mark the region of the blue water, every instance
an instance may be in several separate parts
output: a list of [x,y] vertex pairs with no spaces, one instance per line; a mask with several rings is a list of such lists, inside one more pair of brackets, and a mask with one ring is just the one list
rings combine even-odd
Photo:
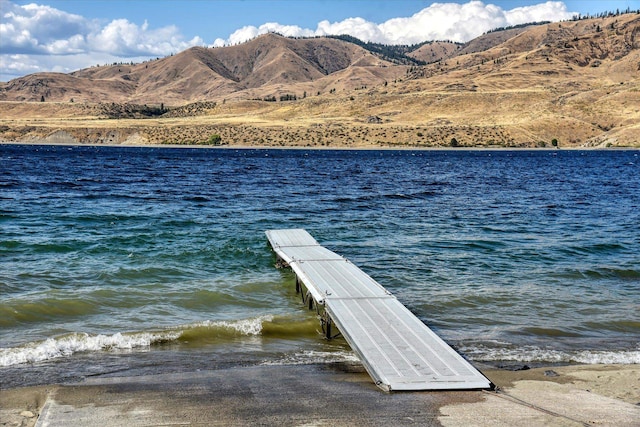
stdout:
[[74,146],[0,145],[0,372],[7,386],[70,379],[113,372],[139,373],[168,369],[199,369],[227,363],[309,363],[356,358],[343,340],[323,341],[315,314],[304,309],[295,293],[293,273],[274,268],[274,258],[263,231],[276,228],[305,228],[323,245],[348,258],[392,292],[423,321],[472,361],[500,363],[640,363],[640,160],[638,151],[398,151],[190,149]]

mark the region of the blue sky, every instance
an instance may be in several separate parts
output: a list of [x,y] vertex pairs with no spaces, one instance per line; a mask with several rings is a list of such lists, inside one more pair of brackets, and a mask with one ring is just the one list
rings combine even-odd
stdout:
[[390,44],[407,44],[436,39],[464,42],[493,28],[541,20],[557,21],[570,18],[573,14],[594,14],[611,10],[640,9],[640,0],[545,1],[541,0],[482,1],[462,0],[441,0],[437,3],[421,0],[356,1],[316,0],[297,1],[291,0],[220,0],[216,1],[194,0],[54,0],[0,0],[0,82],[31,73],[42,71],[68,72],[93,65],[117,62],[137,62],[178,52],[195,45],[212,47],[240,43],[270,30],[293,36],[308,36],[345,33],[367,40]]
[[[162,27],[172,25],[179,27],[186,38],[201,37],[207,42],[211,42],[217,38],[226,38],[234,31],[246,25],[259,26],[267,22],[277,22],[284,25],[297,25],[304,28],[315,28],[319,21],[326,20],[333,22],[359,16],[370,22],[381,23],[392,18],[410,16],[431,5],[435,1],[413,0],[387,0],[383,1],[369,0],[346,1],[332,0],[306,0],[302,1],[284,0],[277,1],[255,0],[218,0],[214,1],[196,0],[63,0],[41,2],[52,7],[89,18],[101,19],[107,21],[122,18],[141,24],[146,20],[154,27]],[[632,8],[640,8],[640,1],[593,0],[563,1],[569,11],[594,14],[609,10]],[[493,4],[507,10],[547,2],[543,0],[510,0],[508,1],[484,1],[483,4]],[[438,3],[469,3],[462,0],[455,1],[439,0]],[[37,3],[37,1],[14,1],[15,4]]]

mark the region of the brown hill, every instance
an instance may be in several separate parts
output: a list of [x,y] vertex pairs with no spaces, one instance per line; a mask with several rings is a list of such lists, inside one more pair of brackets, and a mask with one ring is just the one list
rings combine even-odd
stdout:
[[432,43],[427,43],[407,55],[409,56],[427,63],[433,63],[457,55],[464,45],[451,42],[441,41],[437,41]]
[[[461,146],[550,146],[555,139],[561,147],[607,146],[640,146],[640,14],[625,14],[611,17],[540,25],[487,34],[463,47],[445,52],[446,45],[428,44],[413,54],[422,59],[434,54],[443,56],[441,61],[424,66],[401,66],[386,62],[361,47],[342,40],[323,38],[295,40],[273,35],[263,36],[242,45],[216,49],[194,48],[168,58],[141,64],[90,68],[68,75],[36,74],[11,81],[0,88],[0,130],[0,139],[27,141],[50,137],[52,141],[175,143],[202,143],[213,134],[221,134],[223,142],[234,145],[367,146],[417,147],[450,145],[453,138]],[[165,109],[99,104],[95,101],[172,106]],[[263,97],[296,94],[298,100],[286,102],[265,102]],[[39,101],[42,95],[49,102],[7,102],[28,100]],[[156,117],[141,121],[136,117]],[[116,122],[103,118],[118,117]]]
[[[39,101],[44,97],[46,101],[64,102],[73,98],[75,102],[116,102],[181,104],[198,101],[221,99],[232,94],[236,98],[251,95],[257,97],[269,95],[278,96],[283,93],[296,93],[296,85],[314,82],[319,84],[308,85],[309,90],[315,89],[322,90],[331,83],[332,79],[322,82],[318,82],[326,77],[350,67],[363,68],[388,68],[391,64],[376,57],[364,49],[351,43],[332,38],[292,39],[273,34],[267,34],[238,46],[215,48],[195,47],[169,57],[137,65],[120,64],[90,68],[67,74],[47,73],[35,74],[10,81],[0,88],[0,100],[21,101]],[[378,84],[385,77],[374,77],[380,74],[375,72],[370,74]]]
[[487,33],[472,40],[464,44],[458,52],[455,53],[458,55],[463,55],[485,51],[502,44],[522,33],[532,30],[537,26],[533,25],[531,26],[527,26],[507,29],[500,31],[495,31]]

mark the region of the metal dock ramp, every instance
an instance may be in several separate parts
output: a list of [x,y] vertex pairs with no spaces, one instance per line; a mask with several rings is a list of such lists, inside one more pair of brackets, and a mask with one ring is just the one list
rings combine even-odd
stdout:
[[266,235],[278,258],[278,263],[290,266],[297,276],[296,287],[299,291],[304,284],[310,309],[314,304],[324,307],[323,327],[327,336],[331,338],[331,327],[334,323],[340,332],[359,357],[370,375],[379,387],[387,391],[463,389],[487,389],[492,387],[490,381],[432,331],[382,286],[348,260],[322,246],[304,229],[268,230]]

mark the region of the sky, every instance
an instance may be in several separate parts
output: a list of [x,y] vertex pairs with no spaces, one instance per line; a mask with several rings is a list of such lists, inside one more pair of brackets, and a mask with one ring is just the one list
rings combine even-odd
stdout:
[[267,32],[277,32],[287,36],[311,37],[333,34],[349,34],[363,40],[388,44],[413,44],[431,40],[448,40],[466,42],[494,28],[539,21],[562,21],[577,15],[597,14],[606,11],[640,9],[640,0],[578,0],[555,1],[533,0],[484,1],[470,0],[442,0],[438,2],[419,0],[276,0],[60,0],[0,0],[0,81],[6,81],[32,73],[48,71],[67,73],[78,69],[117,62],[138,62],[177,53],[193,46],[219,47],[238,44]]

